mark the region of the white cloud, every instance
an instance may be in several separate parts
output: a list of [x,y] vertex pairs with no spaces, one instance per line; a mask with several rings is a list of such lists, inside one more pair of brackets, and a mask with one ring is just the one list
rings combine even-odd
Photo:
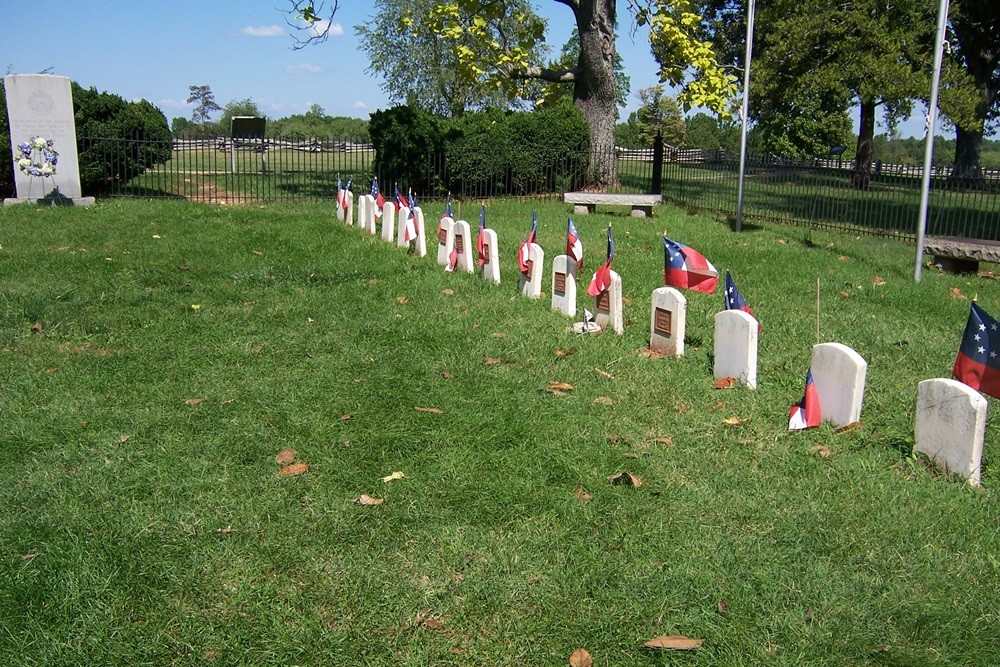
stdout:
[[315,74],[324,71],[321,67],[309,63],[305,64],[288,66],[284,69],[286,74]]
[[353,104],[351,108],[354,110],[363,110],[368,108],[368,107],[363,101],[359,100]]
[[344,34],[344,27],[339,23],[330,23],[329,21],[321,20],[317,20],[309,26],[309,32],[311,36],[317,36],[322,35],[325,31],[329,37],[337,37]]
[[240,31],[243,35],[251,37],[278,37],[286,35],[286,29],[279,25],[274,24],[267,26],[249,26],[245,27]]
[[184,109],[188,107],[188,103],[184,100],[179,100],[167,98],[159,100],[158,104],[161,108],[174,109]]

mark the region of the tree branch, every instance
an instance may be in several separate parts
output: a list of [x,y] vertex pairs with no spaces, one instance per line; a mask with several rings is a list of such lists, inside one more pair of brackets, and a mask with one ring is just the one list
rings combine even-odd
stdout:
[[[339,0],[333,0],[331,6],[327,9],[325,0],[320,0],[317,6],[315,0],[288,0],[290,8],[282,11],[287,15],[285,20],[288,25],[297,31],[306,31],[308,36],[304,39],[293,35],[295,42],[293,46],[293,50],[300,50],[313,43],[323,43],[328,39],[333,25],[332,21],[339,8]],[[299,22],[289,21],[289,16]],[[307,25],[303,27],[300,21],[304,21]],[[322,18],[324,14],[327,18]]]
[[579,69],[557,70],[535,66],[508,72],[509,77],[516,79],[538,79],[553,83],[563,83],[574,82],[580,74]]

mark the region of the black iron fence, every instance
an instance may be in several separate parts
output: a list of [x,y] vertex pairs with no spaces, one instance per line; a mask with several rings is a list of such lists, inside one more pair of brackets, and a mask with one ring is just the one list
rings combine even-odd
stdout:
[[[101,155],[93,164],[106,164],[100,195],[116,197],[177,197],[201,201],[234,203],[291,199],[334,199],[338,175],[358,195],[369,191],[372,176],[377,176],[383,193],[389,196],[396,181],[402,189],[416,184],[421,199],[443,198],[450,190],[456,197],[475,198],[510,197],[557,198],[584,185],[590,161],[610,161],[617,167],[618,192],[655,192],[654,175],[659,170],[659,189],[665,200],[695,209],[735,215],[738,184],[738,155],[730,151],[665,148],[661,168],[654,170],[654,150],[615,149],[614,156],[593,158],[586,149],[555,156],[539,156],[527,145],[521,155],[449,160],[446,154],[426,157],[424,173],[402,175],[380,171],[372,146],[335,140],[270,138],[263,140],[235,140],[225,138],[173,141],[168,147],[135,146],[137,142],[81,137],[81,149],[100,147]],[[913,239],[918,218],[921,182],[921,167],[874,163],[866,189],[852,187],[853,163],[836,159],[791,160],[774,156],[749,156],[744,183],[744,217]],[[1000,240],[1000,171],[985,171],[983,181],[960,187],[949,183],[950,168],[938,165],[932,172],[927,234]],[[114,166],[136,154],[170,156],[167,160],[152,164],[138,176]]]

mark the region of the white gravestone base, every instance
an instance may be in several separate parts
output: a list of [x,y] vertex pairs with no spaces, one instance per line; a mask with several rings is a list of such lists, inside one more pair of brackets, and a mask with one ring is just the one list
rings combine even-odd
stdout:
[[966,479],[970,485],[979,486],[987,410],[987,401],[981,394],[965,384],[952,379],[930,379],[919,383],[916,415],[914,452],[923,454],[950,473]]
[[610,329],[619,334],[624,334],[624,322],[622,304],[622,282],[620,276],[614,271],[610,271],[611,281],[609,287],[595,298],[594,320],[602,330]]
[[528,250],[528,259],[529,271],[527,274],[519,271],[519,290],[522,295],[526,297],[536,299],[541,297],[541,285],[544,268],[544,252],[540,245],[536,243],[530,243]]
[[569,317],[575,317],[576,313],[578,265],[576,260],[564,254],[556,257],[553,262],[552,269],[552,284],[551,307]]
[[487,228],[483,231],[484,237],[484,249],[486,257],[486,261],[482,267],[481,272],[481,277],[485,280],[498,284],[500,283],[500,267],[497,235],[495,230]]
[[454,229],[454,242],[458,257],[455,271],[459,272],[474,273],[475,262],[472,257],[472,246],[470,224],[466,221],[460,220],[455,222]]
[[757,383],[758,321],[743,310],[728,309],[715,314],[714,360],[714,378],[719,379],[729,377],[734,378],[741,384],[751,389],[756,389]]
[[680,357],[684,355],[684,340],[686,325],[686,297],[677,289],[670,287],[662,287],[653,291],[651,301],[650,349],[654,352],[667,356]]
[[823,419],[833,422],[836,426],[841,427],[859,421],[862,407],[867,369],[867,362],[854,350],[840,343],[824,343],[813,346],[811,369]]

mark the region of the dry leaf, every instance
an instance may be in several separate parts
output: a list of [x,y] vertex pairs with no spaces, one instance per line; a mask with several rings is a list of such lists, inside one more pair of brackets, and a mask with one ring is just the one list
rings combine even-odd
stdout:
[[732,416],[723,420],[723,424],[729,426],[733,426],[738,425],[744,423],[745,420],[737,416]]
[[664,446],[672,446],[672,438],[668,437],[659,437],[654,440],[654,443]]
[[590,653],[586,649],[578,648],[569,656],[569,663],[570,667],[593,667],[593,659]]
[[571,391],[575,388],[570,383],[550,381],[548,383],[548,389],[556,391]]
[[843,426],[836,429],[835,433],[840,434],[848,431],[853,430],[861,426],[861,421],[855,421]]
[[443,414],[443,411],[440,409],[432,407],[424,407],[416,406],[413,408],[417,411],[434,414]]
[[354,502],[366,506],[373,506],[380,505],[384,502],[384,498],[375,498],[370,496],[366,494],[362,494],[362,495],[355,499]]
[[395,471],[387,476],[381,478],[382,483],[388,483],[392,481],[401,479],[405,477],[404,473],[400,471]]
[[809,453],[814,453],[823,458],[828,458],[832,455],[832,450],[828,447],[824,445],[815,445],[809,448]]
[[33,553],[26,553],[22,555],[22,560],[28,561],[33,559],[40,555],[40,554],[36,552],[31,552]]
[[53,374],[57,372],[57,368],[53,367],[51,367],[46,369],[46,373],[51,374]]
[[124,434],[121,434],[117,439],[118,444],[119,443],[124,443],[128,441],[129,440],[129,436]]
[[484,360],[484,364],[490,366],[494,366],[504,364],[509,362],[499,358],[487,358]]
[[738,384],[738,380],[733,377],[724,377],[716,380],[712,386],[716,389],[728,389],[732,388]]
[[402,295],[397,297],[396,299],[399,304],[405,304],[409,301],[407,297]]
[[231,398],[227,398],[222,401],[222,405],[227,405],[231,403],[235,402],[236,399]]
[[610,397],[602,396],[597,398],[592,402],[595,404],[609,406],[613,405],[613,401]]
[[615,377],[609,373],[597,368],[592,369],[602,376],[609,380],[615,380]]
[[254,255],[259,256],[263,256],[264,254],[264,252],[263,251],[254,249],[254,250],[251,251]]
[[445,379],[452,379],[452,374],[448,371],[446,370],[441,373],[441,376]]
[[352,415],[348,413],[345,413],[340,416],[341,421],[346,421],[352,419]]
[[557,348],[555,351],[555,355],[558,357],[564,357],[566,356],[566,352],[561,348]]
[[627,472],[618,472],[608,477],[609,482],[614,485],[620,485],[625,484],[630,485],[634,488],[637,488],[643,485],[644,481],[638,476],[626,471]]
[[199,397],[194,397],[186,399],[183,401],[186,405],[193,406],[203,403],[204,399]]
[[492,338],[496,338],[498,339],[503,338],[507,335],[506,334],[502,332],[494,332],[490,334]]
[[191,267],[187,265],[181,265],[176,268],[181,271],[186,271],[190,270]]
[[721,615],[727,615],[729,608],[729,602],[724,599],[717,602],[717,613]]
[[612,443],[617,443],[621,442],[625,440],[625,438],[615,435],[611,435],[613,436],[607,436],[607,440]]
[[949,290],[954,299],[955,298],[959,300],[966,300],[967,298],[961,291],[959,288],[953,287]]
[[275,458],[275,462],[279,464],[286,464],[291,463],[295,458],[298,452],[293,448],[285,448],[278,452]]
[[842,298],[846,299],[850,297],[850,294],[846,291],[840,291],[840,293],[839,293]]
[[658,360],[664,358],[664,354],[653,350],[649,348],[643,348],[637,351],[637,355],[645,357],[649,359]]
[[778,239],[777,241],[778,243],[783,245],[787,245],[788,241],[785,239]]
[[309,468],[308,464],[302,463],[295,463],[286,466],[279,471],[278,476],[297,476],[306,472]]
[[654,649],[689,650],[700,648],[704,640],[700,639],[692,639],[679,635],[672,635],[668,636],[658,636],[644,643],[643,646],[647,648]]
[[880,277],[879,276],[875,276],[872,280],[872,284],[876,286],[881,286],[886,284],[886,281]]
[[446,296],[453,296],[454,294],[454,290],[450,288],[446,288],[442,290],[442,294]]
[[849,257],[845,255],[842,255],[838,257],[838,260],[842,262],[846,262],[850,260],[850,257]]
[[586,502],[592,500],[592,495],[583,488],[582,485],[578,485],[575,490],[573,496],[578,500]]

